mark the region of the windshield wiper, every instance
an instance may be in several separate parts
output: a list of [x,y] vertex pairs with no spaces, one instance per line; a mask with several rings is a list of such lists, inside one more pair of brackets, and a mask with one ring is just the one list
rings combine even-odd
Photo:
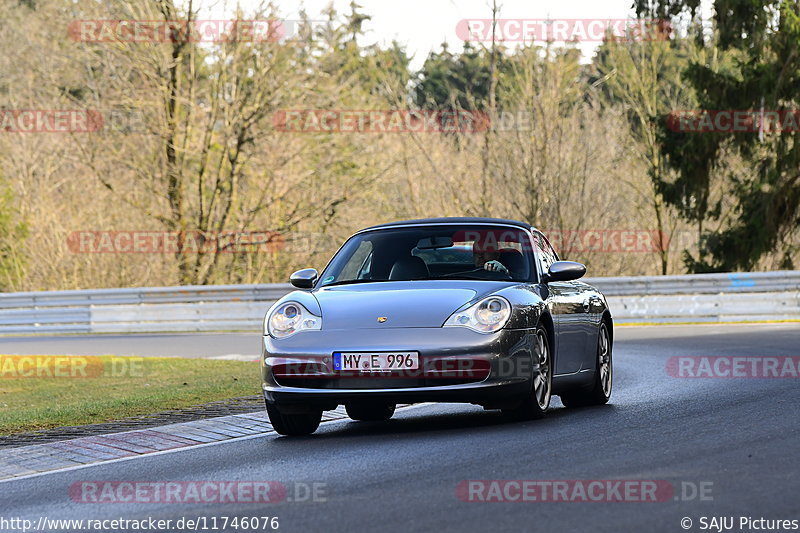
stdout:
[[362,279],[354,279],[350,280],[342,280],[322,285],[320,288],[325,287],[329,287],[333,286],[353,284],[366,283],[374,283],[392,281],[390,280],[384,280]]

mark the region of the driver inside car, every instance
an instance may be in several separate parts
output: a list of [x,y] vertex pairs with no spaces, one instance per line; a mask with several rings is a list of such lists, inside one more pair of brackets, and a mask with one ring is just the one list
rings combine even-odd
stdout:
[[498,260],[499,256],[499,252],[496,246],[482,244],[480,241],[475,241],[473,245],[473,255],[474,263],[477,268],[481,268],[487,271],[509,273],[508,268]]

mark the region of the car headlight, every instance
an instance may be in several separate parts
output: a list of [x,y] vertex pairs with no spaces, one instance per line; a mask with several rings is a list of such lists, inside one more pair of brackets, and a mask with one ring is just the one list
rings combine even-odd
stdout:
[[267,333],[273,337],[278,338],[285,338],[299,331],[310,330],[320,330],[322,325],[322,317],[313,314],[304,307],[300,303],[289,301],[278,306],[269,313],[265,320],[264,328]]
[[498,296],[490,296],[480,301],[464,310],[456,312],[447,319],[443,326],[457,326],[466,327],[482,333],[490,333],[495,332],[503,328],[508,321],[511,315],[511,305],[506,299]]

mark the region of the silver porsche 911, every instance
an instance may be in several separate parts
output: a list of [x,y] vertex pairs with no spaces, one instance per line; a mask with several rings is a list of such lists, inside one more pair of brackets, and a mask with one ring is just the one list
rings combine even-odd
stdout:
[[568,407],[605,404],[612,390],[612,351],[613,323],[604,295],[578,279],[587,271],[583,264],[560,260],[543,234],[524,222],[485,218],[440,218],[389,223],[361,230],[345,242],[321,274],[311,268],[293,273],[290,281],[297,289],[275,302],[264,318],[262,374],[267,413],[275,430],[282,435],[308,435],[317,429],[323,412],[344,405],[351,419],[363,421],[387,420],[394,414],[396,404],[429,401],[473,403],[521,419],[541,418],[548,410],[553,393]]

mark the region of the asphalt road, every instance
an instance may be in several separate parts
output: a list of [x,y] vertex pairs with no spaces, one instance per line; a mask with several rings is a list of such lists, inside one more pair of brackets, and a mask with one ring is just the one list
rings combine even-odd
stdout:
[[[703,531],[701,517],[733,517],[735,531],[756,531],[739,527],[739,517],[800,520],[798,457],[800,453],[800,396],[798,379],[701,378],[693,379],[671,377],[665,369],[670,356],[800,356],[800,326],[780,325],[620,328],[615,346],[615,386],[611,406],[567,411],[559,402],[545,420],[520,423],[506,422],[499,414],[461,405],[425,405],[400,412],[392,421],[381,423],[334,422],[323,425],[315,436],[301,438],[267,436],[0,483],[0,517],[80,519],[216,517],[220,525],[223,517],[279,516],[279,531],[519,531],[558,532],[683,531],[681,519],[692,519],[691,531]],[[67,493],[73,482],[100,481],[278,481],[292,488],[294,483],[324,483],[324,501],[263,504],[73,503]],[[664,502],[467,502],[457,498],[456,489],[463,480],[664,480],[678,489]],[[702,487],[708,492],[702,502],[691,487]]]

